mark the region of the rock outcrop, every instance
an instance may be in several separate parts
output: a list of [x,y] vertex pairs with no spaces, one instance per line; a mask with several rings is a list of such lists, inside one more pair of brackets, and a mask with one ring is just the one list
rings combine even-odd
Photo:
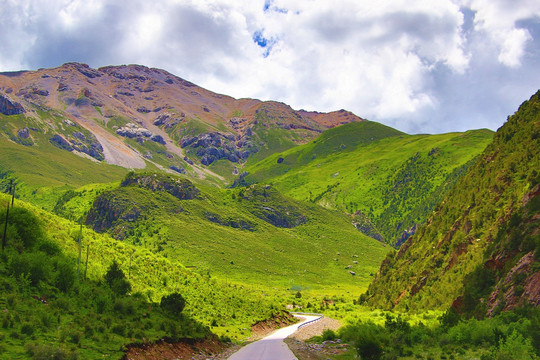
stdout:
[[277,227],[286,228],[292,228],[298,226],[307,222],[308,220],[292,202],[274,189],[269,185],[258,185],[256,184],[240,191],[239,195],[243,201],[249,201],[247,205],[255,216]]
[[229,134],[225,134],[217,132],[212,132],[190,137],[183,137],[181,141],[181,147],[183,148],[194,149],[195,154],[201,158],[201,163],[204,165],[209,165],[218,160],[225,159],[234,163],[242,161],[248,158],[250,154],[257,152],[259,150],[249,141],[242,140],[236,141],[235,135]]
[[246,220],[242,219],[224,218],[218,214],[207,212],[203,215],[210,221],[221,225],[239,229],[251,231],[255,231],[256,225]]
[[5,115],[15,115],[25,113],[25,111],[21,104],[18,103],[13,101],[8,97],[5,95],[0,94],[0,113],[4,114]]
[[151,173],[145,173],[139,174],[133,173],[129,173],[121,184],[122,187],[131,186],[137,186],[144,189],[150,190],[155,192],[158,191],[166,192],[175,197],[181,200],[189,200],[197,198],[200,192],[189,180],[161,174]]

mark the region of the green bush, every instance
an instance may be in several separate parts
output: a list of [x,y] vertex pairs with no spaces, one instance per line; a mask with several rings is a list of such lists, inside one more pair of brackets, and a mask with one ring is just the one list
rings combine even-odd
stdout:
[[352,342],[356,349],[359,356],[364,360],[376,360],[381,358],[383,354],[383,349],[385,345],[389,343],[389,338],[386,329],[372,323],[358,323],[358,324],[345,327],[345,328],[340,329],[340,338],[345,341]]
[[49,278],[52,270],[49,258],[46,254],[39,252],[30,252],[32,253],[13,254],[8,265],[12,275],[16,277],[20,277],[23,275],[27,275],[32,285],[36,285],[41,281],[43,281]]
[[116,260],[110,265],[105,275],[105,280],[113,292],[114,293],[121,296],[126,295],[131,289],[131,285],[127,279],[124,273],[120,268]]
[[450,307],[439,319],[443,328],[449,328],[455,326],[459,322],[460,318],[459,314],[454,307]]
[[55,280],[55,284],[59,290],[66,292],[71,289],[75,281],[75,277],[76,277],[74,268],[71,263],[66,260],[62,260],[57,263],[56,268],[57,272]]
[[496,360],[530,360],[537,359],[532,345],[530,339],[525,339],[522,335],[515,331],[505,339],[501,339],[498,350],[496,352],[494,358]]
[[65,349],[49,345],[39,344],[27,344],[25,348],[29,356],[34,360],[77,360],[79,357],[77,353],[69,351]]
[[180,314],[183,310],[185,306],[186,302],[182,295],[178,293],[172,293],[168,295],[163,297],[162,298],[160,304],[161,308],[165,311],[171,314],[176,314],[176,315]]
[[96,307],[96,312],[99,314],[103,314],[106,309],[108,304],[110,303],[110,299],[106,296],[104,295],[100,295],[94,300]]
[[[26,249],[30,249],[36,244],[42,241],[45,237],[40,221],[33,213],[23,208],[14,207],[10,209],[8,221],[9,236],[7,240],[7,246],[11,246],[20,251]],[[4,209],[0,211],[0,227],[3,231],[5,224],[6,210]]]
[[332,341],[337,339],[337,335],[334,331],[330,329],[327,329],[323,331],[322,336],[322,341]]

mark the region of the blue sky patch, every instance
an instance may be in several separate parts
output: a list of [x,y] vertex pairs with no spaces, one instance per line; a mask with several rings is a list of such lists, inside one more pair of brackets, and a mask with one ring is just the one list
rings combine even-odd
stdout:
[[274,0],[265,0],[263,8],[264,12],[268,12],[271,11],[286,14],[288,13],[288,10],[284,8],[280,8],[276,6],[273,5]]
[[253,33],[252,38],[255,43],[264,50],[263,55],[265,58],[268,57],[273,47],[276,43],[277,42],[275,38],[266,38],[263,34],[263,30],[258,30]]

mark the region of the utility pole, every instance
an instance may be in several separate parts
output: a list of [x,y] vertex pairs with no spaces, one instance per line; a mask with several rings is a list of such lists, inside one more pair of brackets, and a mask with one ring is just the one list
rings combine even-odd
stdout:
[[77,270],[77,279],[79,282],[79,271],[81,259],[81,246],[82,228],[82,221],[81,219],[80,229],[78,239],[78,246],[79,254],[78,252]]
[[[8,200],[6,212],[6,217],[5,221],[3,237],[2,244],[2,251],[4,251],[6,245],[7,235],[7,228],[9,216],[9,211],[10,207],[9,200]],[[10,193],[12,193],[12,207],[13,205],[13,199],[14,195],[13,184],[13,180],[10,180],[9,194]]]
[[88,243],[87,247],[86,262],[84,275],[84,279],[86,280],[87,274],[88,263],[89,253],[89,245]]
[[15,186],[17,185],[13,184],[13,180],[11,180],[11,185],[12,189],[11,191],[12,195],[11,206],[13,209],[14,204],[15,190]]
[[129,263],[128,274],[128,279],[130,279],[131,269],[131,264],[132,256],[134,252],[134,250],[130,255]]

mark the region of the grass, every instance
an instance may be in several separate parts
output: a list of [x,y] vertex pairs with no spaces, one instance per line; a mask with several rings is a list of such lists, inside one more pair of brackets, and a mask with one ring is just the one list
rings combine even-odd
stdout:
[[273,184],[277,189],[294,198],[312,202],[351,214],[359,210],[368,216],[389,243],[394,243],[404,230],[424,221],[430,210],[439,201],[439,195],[459,178],[460,169],[480,153],[491,139],[492,132],[483,130],[437,135],[406,135],[376,123],[365,122],[348,124],[328,131],[312,142],[271,156],[245,169],[250,174],[246,179],[247,183],[260,182]]
[[[248,338],[250,325],[260,320],[268,318],[282,307],[276,299],[265,296],[258,288],[215,277],[206,272],[202,274],[186,267],[181,262],[151,252],[147,249],[116,240],[105,234],[98,234],[84,226],[82,234],[82,258],[84,263],[89,249],[89,257],[87,277],[94,282],[102,279],[108,267],[113,261],[117,261],[128,277],[134,292],[140,293],[151,302],[158,302],[162,296],[174,292],[179,292],[186,298],[187,304],[184,312],[208,327],[215,321],[219,325],[211,329],[219,335],[226,335],[234,339]],[[79,226],[72,221],[56,216],[17,199],[14,206],[25,208],[36,214],[41,220],[47,236],[62,248],[63,252],[71,259],[77,259],[78,251],[77,239],[79,234]],[[0,204],[4,207],[7,200],[6,195],[0,194]]]
[[[124,168],[108,164],[94,162],[64,150],[59,149],[49,143],[48,139],[62,124],[61,120],[44,113],[45,118],[52,122],[50,127],[31,119],[26,119],[21,116],[16,118],[10,117],[8,122],[4,123],[0,137],[0,173],[2,178],[6,179],[15,177],[17,181],[17,194],[22,198],[49,209],[54,206],[56,198],[69,189],[73,189],[91,183],[102,183],[121,179],[128,171]],[[19,129],[26,126],[37,129],[37,131],[30,130],[31,135],[34,139],[35,145],[31,146],[25,146],[9,140],[8,134],[14,134]],[[0,115],[0,120],[6,120],[4,115]],[[6,184],[2,184],[3,189]]]
[[[156,192],[132,186],[118,187],[101,194],[116,206],[114,212],[120,214],[132,213],[135,206],[140,213],[135,221],[118,220],[107,227],[109,233],[172,259],[176,259],[200,273],[210,272],[213,276],[235,282],[287,289],[295,287],[302,289],[318,289],[322,292],[330,293],[335,289],[346,289],[358,295],[369,283],[381,260],[390,249],[379,242],[364,236],[355,229],[346,215],[311,204],[292,200],[269,188],[264,206],[283,213],[286,219],[294,214],[305,218],[306,222],[293,228],[280,228],[256,216],[262,217],[258,186],[251,189],[221,189],[199,185],[200,197],[192,200],[180,200],[167,193]],[[89,210],[88,191],[82,189],[74,192],[82,196],[73,196],[63,206],[69,208],[78,208],[81,213]],[[249,224],[249,230],[230,225],[236,223]],[[217,215],[220,223],[209,220],[209,215]],[[357,272],[355,276],[350,275],[349,271]]]

